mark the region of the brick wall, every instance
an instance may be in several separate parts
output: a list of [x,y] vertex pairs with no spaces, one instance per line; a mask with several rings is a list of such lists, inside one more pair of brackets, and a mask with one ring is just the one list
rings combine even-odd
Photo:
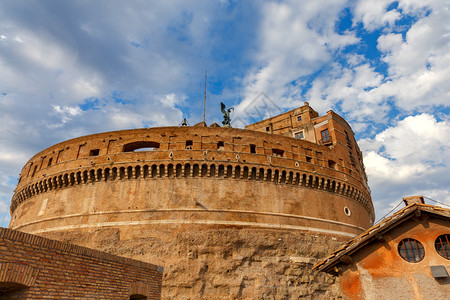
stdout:
[[130,298],[133,299],[160,299],[162,275],[162,268],[154,265],[122,257],[83,247],[44,238],[38,236],[4,228],[0,228],[0,299],[128,299],[133,295],[147,296],[147,298]]

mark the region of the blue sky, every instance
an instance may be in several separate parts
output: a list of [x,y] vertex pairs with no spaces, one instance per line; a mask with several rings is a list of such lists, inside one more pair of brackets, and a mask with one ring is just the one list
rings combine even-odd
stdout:
[[[306,101],[322,114],[331,109],[343,116],[351,124],[363,153],[377,217],[383,216],[405,196],[420,194],[450,205],[449,149],[450,145],[450,4],[448,0],[360,1],[101,1],[17,1],[7,0],[0,3],[0,189],[0,208],[5,224],[9,219],[8,208],[21,168],[33,154],[58,142],[81,135],[112,130],[156,126],[178,125],[186,117],[191,125],[201,121],[205,70],[209,72],[206,123],[221,122],[220,101],[235,108],[233,117],[235,127],[300,106]],[[261,103],[273,103],[265,108]]]

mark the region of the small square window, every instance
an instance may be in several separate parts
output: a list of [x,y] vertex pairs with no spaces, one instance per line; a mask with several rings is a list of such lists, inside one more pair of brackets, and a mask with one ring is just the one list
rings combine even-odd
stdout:
[[284,150],[280,149],[272,149],[272,154],[273,156],[282,157],[284,156]]
[[336,169],[336,162],[332,160],[328,160],[328,164],[329,168]]
[[296,139],[304,139],[304,132],[302,131],[301,131],[294,133],[295,140]]
[[89,156],[98,156],[99,154],[99,149],[92,149],[91,151],[90,149]]
[[302,121],[302,116],[297,116],[297,121],[300,122]]
[[98,156],[100,153],[100,149],[91,149],[93,150],[89,151],[89,156]]

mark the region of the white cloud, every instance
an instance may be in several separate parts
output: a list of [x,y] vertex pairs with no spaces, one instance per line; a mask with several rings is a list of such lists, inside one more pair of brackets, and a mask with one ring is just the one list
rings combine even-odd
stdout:
[[354,22],[362,22],[365,28],[370,31],[377,29],[377,28],[387,24],[391,26],[401,17],[399,12],[397,10],[393,10],[387,11],[388,6],[395,1],[389,0],[379,0],[375,1],[367,0],[362,0],[357,2],[354,11]]
[[[361,123],[361,121],[367,121],[367,117],[378,122],[384,119],[387,112],[376,102],[369,95],[371,89],[380,85],[382,81],[383,76],[375,71],[367,62],[356,66],[350,69],[338,64],[334,64],[331,71],[316,79],[312,85],[306,96],[311,105],[322,112],[327,110],[339,103],[342,111],[348,113],[349,121],[356,121],[356,123]],[[350,55],[349,60],[353,59]]]
[[50,37],[43,37],[21,29],[20,35],[15,40],[21,43],[16,49],[20,52],[22,59],[28,60],[27,63],[33,63],[45,68],[57,70],[63,66],[73,64],[74,56],[71,50],[56,42],[53,42]]
[[[388,65],[389,76],[386,81],[370,92],[368,96],[379,103],[383,103],[383,99],[393,99],[398,106],[407,111],[414,110],[419,108],[430,110],[432,106],[441,105],[447,105],[450,94],[450,71],[448,67],[450,63],[450,34],[448,33],[450,14],[446,1],[417,2],[413,1],[399,1],[399,7],[403,8],[420,19],[407,31],[404,41],[400,34],[388,33],[382,34],[378,40],[378,49],[384,54],[383,59]],[[428,17],[422,14],[425,7],[430,10]]]
[[313,81],[312,86],[306,95],[307,100],[322,113],[327,108],[336,107],[347,116],[348,120],[355,123],[368,122],[382,123],[389,121],[392,104],[402,111],[409,113],[416,111],[434,112],[436,106],[448,106],[450,94],[450,68],[450,34],[448,33],[450,14],[446,1],[399,1],[396,11],[405,11],[418,20],[403,34],[393,32],[397,25],[391,22],[386,22],[389,12],[385,11],[394,1],[358,1],[354,9],[354,22],[362,22],[367,30],[381,29],[377,47],[382,54],[381,59],[386,63],[388,74],[382,74],[368,58],[363,58],[359,55],[349,54],[343,57],[345,63],[335,63]]
[[[300,105],[302,102],[300,94],[302,82],[297,81],[303,76],[309,75],[320,68],[332,59],[332,52],[344,46],[357,43],[358,39],[351,33],[337,34],[334,27],[345,1],[308,2],[288,1],[282,2],[270,2],[262,4],[262,18],[259,33],[260,44],[254,56],[256,66],[250,70],[244,79],[243,95],[244,99],[236,108],[236,116],[243,119],[247,117],[244,112],[249,108],[256,97],[262,92],[267,94],[270,98],[275,100],[281,108],[290,108]],[[291,82],[296,82],[294,86]]]
[[[408,147],[414,149],[416,143],[423,143],[423,150],[409,153],[397,149],[402,129],[407,136],[414,129],[407,118],[397,124],[394,131],[387,130],[377,135],[375,123],[392,123],[396,116],[392,115],[392,105],[404,115],[408,111],[425,111],[430,113],[412,118],[424,126],[433,125],[445,130],[449,116],[435,110],[438,105],[448,107],[450,74],[449,10],[446,1],[401,0],[396,8],[393,1],[277,1],[213,2],[176,0],[172,1],[123,3],[119,1],[93,2],[66,1],[59,5],[34,1],[25,6],[15,1],[3,1],[0,5],[0,117],[2,121],[0,133],[0,174],[17,174],[27,159],[37,152],[57,142],[89,133],[134,127],[178,125],[185,116],[192,125],[201,120],[204,69],[208,69],[208,107],[207,119],[216,120],[220,113],[218,101],[227,102],[227,107],[239,102],[232,117],[246,123],[248,117],[263,118],[300,105],[305,99],[321,113],[331,109],[344,114],[355,130],[374,138],[366,140],[367,170],[374,169],[371,180],[376,202],[387,204],[382,198],[391,199],[402,191],[412,190],[409,180],[420,180],[418,187],[439,197],[446,185],[437,175],[448,169],[448,161],[436,159],[444,154],[437,148],[438,139],[429,137],[424,141],[413,135]],[[360,53],[347,53],[347,46],[364,47],[354,26],[340,35],[335,30],[344,8],[351,9],[353,25],[363,24],[362,31],[382,30],[377,46],[389,71],[385,74],[376,67],[376,62]],[[407,14],[418,20],[403,36],[395,22]],[[383,188],[381,174],[396,174],[397,188]],[[11,187],[0,186],[0,195],[12,194]],[[86,99],[96,99],[95,107],[84,106]],[[442,165],[430,173],[430,164]],[[433,114],[444,121],[433,123]],[[426,160],[426,153],[434,157],[432,162]]]
[[70,92],[77,96],[78,99],[84,99],[92,97],[98,97],[102,96],[101,88],[103,84],[102,79],[98,75],[94,73],[95,74],[84,74],[87,77],[81,77],[77,79],[74,78],[72,84],[70,88]]
[[448,170],[450,166],[450,124],[449,120],[438,121],[431,115],[425,114],[407,117],[396,124],[379,133],[372,139],[363,139],[358,142],[364,154],[364,162],[374,197],[381,200],[377,208],[379,213],[385,211],[390,203],[400,201],[402,197],[418,194],[430,197],[435,197],[442,202],[450,203],[448,192],[450,185],[448,178]]

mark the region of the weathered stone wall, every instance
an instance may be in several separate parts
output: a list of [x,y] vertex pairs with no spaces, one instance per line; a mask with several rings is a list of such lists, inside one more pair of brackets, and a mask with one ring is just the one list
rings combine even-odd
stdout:
[[[189,223],[226,225],[259,226],[313,231],[351,237],[357,235],[370,225],[367,212],[359,203],[341,195],[293,184],[276,184],[272,182],[204,177],[192,178],[167,178],[147,179],[143,178],[94,182],[60,188],[51,191],[51,197],[48,192],[36,195],[23,203],[16,211],[11,224],[12,228],[35,234],[50,231],[63,231],[73,229],[119,226],[124,227],[128,226]],[[348,217],[344,210],[346,206],[353,213]]]
[[[196,299],[228,299],[232,298],[253,299],[292,299],[300,297],[315,299],[328,299],[340,296],[333,279],[309,270],[313,262],[335,247],[339,240],[355,236],[373,224],[374,212],[366,179],[361,172],[362,160],[348,163],[348,149],[323,145],[290,137],[230,128],[186,127],[166,127],[102,133],[70,140],[53,146],[35,155],[24,167],[11,206],[11,228],[94,248],[164,266],[163,298]],[[134,151],[142,148],[153,148],[146,151]]]
[[[204,211],[208,210],[209,218],[215,213],[212,209],[219,209],[224,221],[243,221],[235,213],[246,213],[257,222],[311,227],[357,234],[372,224],[374,214],[369,192],[362,177],[354,176],[346,169],[338,170],[326,167],[323,163],[337,155],[331,149],[295,139],[242,130],[222,128],[185,128],[173,127],[105,133],[72,140],[49,148],[32,158],[22,172],[22,177],[11,204],[12,219],[10,227],[37,233],[36,228],[28,229],[23,226],[41,223],[41,230],[49,227],[41,222],[55,217],[63,223],[67,221],[62,219],[81,215],[125,213],[130,210],[167,209],[174,211],[200,209]],[[315,152],[302,146],[317,148],[322,156],[311,162],[304,161],[299,152]],[[158,150],[141,152],[127,152],[135,147],[149,145],[159,146]],[[55,156],[55,163],[48,165],[51,156]],[[251,144],[256,145],[255,153],[251,153]],[[219,141],[224,141],[224,149],[220,149]],[[85,156],[97,149],[94,156]],[[347,229],[338,228],[347,225]],[[186,145],[191,140],[193,145]],[[183,146],[190,149],[179,149]]]
[[151,261],[165,266],[162,293],[162,299],[340,299],[341,295],[338,281],[327,274],[312,271],[311,267],[317,260],[325,256],[342,242],[342,238],[293,230],[251,228],[232,226],[180,225],[176,226],[154,226],[145,233],[134,228],[115,228],[45,233],[43,235],[91,247],[119,255],[145,261]]
[[[338,189],[340,193],[350,195],[363,203],[367,203],[368,214],[374,215],[366,179],[356,172],[362,165],[361,161],[356,166],[339,161],[349,153],[342,153],[334,148],[322,146],[306,141],[275,135],[239,129],[194,127],[167,127],[110,132],[82,137],[57,144],[35,155],[23,168],[16,191],[11,204],[11,213],[21,203],[38,193],[47,192],[59,186],[71,184],[80,181],[96,179],[99,167],[103,170],[109,169],[111,174],[115,168],[119,172],[120,168],[138,165],[143,169],[145,165],[151,168],[162,164],[175,166],[179,163],[183,166],[193,161],[201,161],[215,164],[218,172],[220,166],[239,165],[241,170],[240,179],[247,179],[243,173],[245,166],[249,169],[256,168],[258,173],[262,167],[265,180],[268,176],[267,169],[272,169],[269,180],[274,180],[275,170],[279,169],[281,182],[282,171],[286,173],[284,180],[288,182],[290,171],[294,175],[298,172],[323,189]],[[154,151],[134,152],[129,150],[139,146],[154,146]],[[330,167],[329,160],[335,161],[337,165]],[[166,167],[166,173],[156,175],[169,176]]]

